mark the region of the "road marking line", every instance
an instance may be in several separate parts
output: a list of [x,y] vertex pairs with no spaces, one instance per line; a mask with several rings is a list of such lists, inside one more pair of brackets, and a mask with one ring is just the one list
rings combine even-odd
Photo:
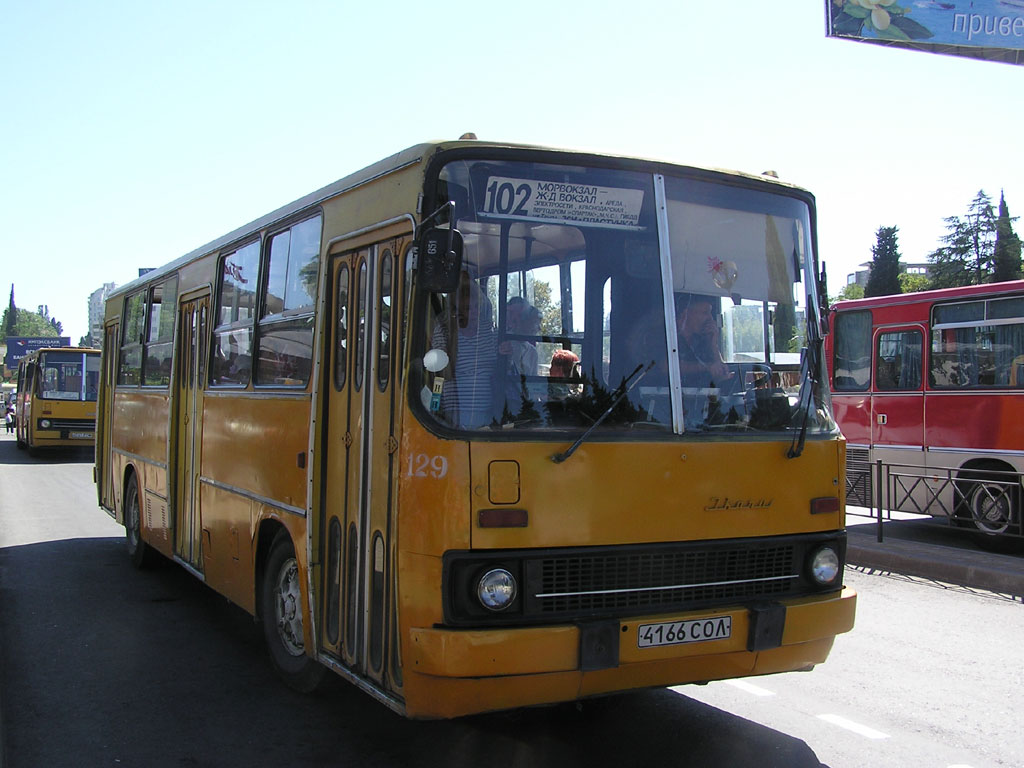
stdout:
[[769,690],[742,680],[734,679],[736,680],[725,680],[724,682],[738,689],[756,696],[763,697],[768,697],[776,695],[775,692]]
[[863,736],[867,738],[876,740],[889,738],[889,735],[860,724],[846,718],[837,715],[827,714],[817,716],[818,718]]

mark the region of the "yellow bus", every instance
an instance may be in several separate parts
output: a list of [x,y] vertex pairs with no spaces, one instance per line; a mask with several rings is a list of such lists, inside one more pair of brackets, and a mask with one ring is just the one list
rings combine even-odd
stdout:
[[260,619],[274,665],[289,686],[308,691],[331,669],[402,715],[431,719],[578,699],[626,690],[807,669],[826,660],[835,636],[852,628],[857,595],[845,587],[844,442],[833,419],[822,359],[821,285],[815,251],[815,202],[809,193],[773,179],[630,158],[461,139],[414,146],[281,208],[117,290],[107,302],[96,460],[99,504],[125,526],[129,557],[141,568],[158,552]]
[[18,369],[15,426],[17,446],[34,452],[40,449],[64,447],[92,447],[94,440],[100,370],[100,349],[55,347],[33,350],[20,360]]

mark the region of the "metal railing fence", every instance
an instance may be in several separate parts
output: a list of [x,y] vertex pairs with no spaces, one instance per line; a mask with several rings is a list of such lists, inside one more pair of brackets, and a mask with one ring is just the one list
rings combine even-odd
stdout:
[[968,533],[990,541],[1015,542],[1024,546],[1024,533],[1021,522],[1022,480],[1024,473],[1000,469],[940,467],[928,467],[879,461],[872,462],[858,461],[848,463],[846,487],[848,503],[866,507],[876,522],[876,535],[879,542],[883,541],[883,523],[893,519],[893,511],[948,519],[952,525]]

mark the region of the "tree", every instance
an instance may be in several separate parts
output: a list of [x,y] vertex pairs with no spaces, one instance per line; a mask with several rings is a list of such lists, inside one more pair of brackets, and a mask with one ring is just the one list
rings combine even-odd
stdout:
[[902,293],[910,293],[930,290],[932,287],[930,279],[924,274],[901,272],[899,278]]
[[13,285],[9,306],[5,311],[0,327],[3,331],[5,341],[9,337],[59,337],[62,333],[62,324],[54,318],[49,317],[48,306],[41,304],[35,314],[25,310],[18,310],[14,304],[13,291]]
[[17,322],[17,310],[14,297],[14,287],[12,283],[10,294],[9,306],[4,315],[2,327],[3,334],[5,339],[9,336],[15,336],[14,329]]
[[877,243],[872,249],[873,259],[865,292],[865,297],[884,296],[902,293],[899,280],[900,266],[900,257],[897,239],[898,226],[879,227],[876,233]]
[[855,282],[853,283],[848,283],[840,292],[836,300],[850,300],[864,298],[865,294],[865,290],[863,286]]
[[51,318],[38,312],[33,313],[20,309],[17,313],[17,321],[12,336],[36,337],[57,337],[61,335],[58,331],[59,323],[55,326]]
[[995,223],[995,240],[993,254],[993,263],[992,282],[1001,282],[1021,278],[1021,241],[1013,230],[1012,223],[1016,219],[1009,216],[1004,194],[1001,193],[998,218]]
[[990,198],[980,189],[964,217],[954,216],[945,218],[948,232],[941,240],[946,244],[930,254],[932,287],[941,288],[980,284],[989,281],[993,271],[996,219]]

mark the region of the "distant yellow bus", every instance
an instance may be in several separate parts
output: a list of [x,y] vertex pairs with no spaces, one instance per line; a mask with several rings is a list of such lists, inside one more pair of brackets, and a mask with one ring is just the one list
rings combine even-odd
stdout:
[[100,349],[54,347],[31,351],[20,361],[18,370],[15,427],[17,446],[34,452],[40,449],[64,447],[91,447],[94,441],[98,390],[100,375]]
[[467,140],[416,145],[282,208],[118,289],[107,301],[96,459],[99,504],[125,525],[129,556],[141,568],[159,552],[260,619],[276,670],[294,689],[311,690],[329,668],[406,717],[434,718],[571,700],[631,689],[807,669],[826,660],[835,636],[852,628],[857,596],[845,587],[844,442],[835,424],[823,366],[821,304],[812,195],[774,179],[612,156]]

